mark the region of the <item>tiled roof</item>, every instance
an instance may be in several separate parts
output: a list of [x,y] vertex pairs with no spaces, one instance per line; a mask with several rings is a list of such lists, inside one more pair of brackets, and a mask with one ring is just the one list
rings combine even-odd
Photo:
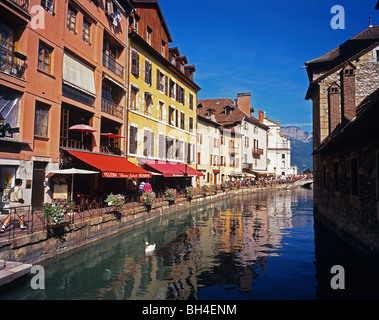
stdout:
[[324,62],[341,62],[346,60],[360,52],[371,45],[375,42],[379,40],[379,26],[371,26],[336,48],[332,50],[320,57],[306,62],[307,65],[312,64]]
[[[198,100],[198,107],[201,103],[201,106],[203,107],[197,108],[197,114],[201,116],[206,117],[208,110],[210,109],[214,110],[216,121],[224,126],[224,127],[233,126],[245,119],[248,121],[265,129],[268,130],[267,126],[261,123],[254,117],[248,115],[240,109],[237,106],[233,100],[229,98],[220,98],[218,99],[210,99]],[[232,110],[231,114],[227,114],[226,110],[228,106]]]

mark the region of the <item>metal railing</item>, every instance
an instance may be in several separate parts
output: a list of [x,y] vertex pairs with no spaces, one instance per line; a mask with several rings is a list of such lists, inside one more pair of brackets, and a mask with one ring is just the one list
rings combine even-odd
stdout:
[[0,70],[7,74],[11,75],[24,80],[25,79],[25,75],[26,63],[25,64],[26,57],[19,53],[10,51],[4,48],[0,48]]
[[23,10],[27,12],[29,12],[29,0],[10,0],[11,2],[15,4]]
[[113,116],[114,116],[120,119],[123,119],[123,107],[104,98],[102,98],[101,101],[101,111]]
[[[21,206],[3,211],[3,217],[0,222],[1,228],[8,215],[11,217],[10,222],[7,226],[4,232],[0,232],[0,241],[7,238],[12,239],[27,234],[32,234],[38,231],[48,230],[46,221],[43,215],[41,203],[40,205],[31,205]],[[65,215],[64,224],[68,225],[90,220],[90,219],[116,213],[115,209],[104,200],[96,197],[82,196],[82,198],[76,202],[75,211]],[[194,188],[194,197],[202,197],[206,194],[215,194],[219,192],[227,192],[231,190],[245,187],[249,187],[253,190],[276,186],[276,185],[291,184],[298,180],[288,178],[285,180],[269,180],[265,179],[246,182],[237,181],[219,185],[208,185],[208,191],[201,188]],[[141,208],[145,209],[145,205],[142,200],[140,194],[130,194],[125,196],[125,202],[122,208],[122,212],[117,213],[121,215],[126,214],[133,214],[133,209]],[[154,208],[168,204],[168,198],[163,191],[154,191],[156,195],[152,207]],[[176,192],[175,202],[182,201],[188,199],[186,189],[181,189]],[[24,231],[20,231],[20,219],[22,219],[27,229]],[[310,177],[306,177],[301,180],[307,180]]]
[[124,74],[124,67],[120,64],[113,58],[105,52],[103,52],[103,66],[110,70],[111,71],[118,76],[122,78],[123,78]]

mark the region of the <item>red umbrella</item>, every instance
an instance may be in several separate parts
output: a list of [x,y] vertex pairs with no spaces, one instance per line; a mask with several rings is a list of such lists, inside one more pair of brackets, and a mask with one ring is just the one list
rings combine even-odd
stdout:
[[124,137],[116,134],[110,133],[101,133],[101,136],[106,136],[110,139],[111,138],[126,138]]
[[77,131],[81,131],[82,135],[82,142],[83,140],[83,132],[90,132],[92,133],[98,131],[92,127],[88,125],[80,124],[77,125],[75,125],[69,128],[69,130]]
[[108,137],[108,147],[110,143],[110,138],[126,138],[124,137],[116,134],[110,133],[101,133],[101,137],[102,136]]

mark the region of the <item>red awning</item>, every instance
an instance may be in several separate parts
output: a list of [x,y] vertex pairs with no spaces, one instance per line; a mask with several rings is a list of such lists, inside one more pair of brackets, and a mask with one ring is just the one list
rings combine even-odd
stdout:
[[139,167],[128,160],[124,158],[120,157],[93,153],[67,150],[67,152],[82,161],[102,171],[102,177],[107,178],[151,178],[151,173]]
[[[147,160],[145,160],[146,165],[159,172],[165,177],[185,177],[186,171],[186,165],[182,163],[173,163],[165,161]],[[204,176],[201,172],[196,170],[189,166],[187,166],[187,176],[191,177],[192,176]]]

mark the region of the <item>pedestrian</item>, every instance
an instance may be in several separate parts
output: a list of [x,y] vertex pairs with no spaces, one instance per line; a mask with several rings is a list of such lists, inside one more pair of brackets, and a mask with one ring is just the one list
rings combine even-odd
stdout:
[[146,182],[143,187],[144,192],[147,193],[153,190],[152,189],[152,188],[150,183],[148,182]]
[[19,216],[20,226],[20,230],[23,231],[27,229],[24,224],[24,217],[23,210],[22,206],[25,202],[23,198],[23,192],[21,188],[22,183],[22,179],[16,179],[15,182],[15,187],[11,188],[8,194],[10,213],[6,219],[3,223],[3,225],[0,230],[3,233],[10,222],[13,213],[15,217],[18,212]]
[[144,192],[144,187],[145,183],[146,182],[142,181],[139,186],[139,192],[141,196]]

